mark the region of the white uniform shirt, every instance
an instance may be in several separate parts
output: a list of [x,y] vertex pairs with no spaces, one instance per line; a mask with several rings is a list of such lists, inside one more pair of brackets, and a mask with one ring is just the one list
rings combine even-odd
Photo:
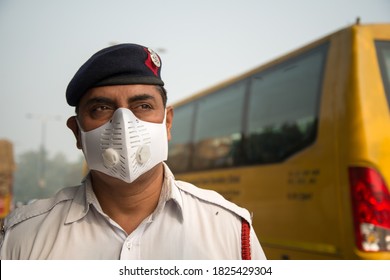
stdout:
[[[158,205],[155,211],[148,217],[129,235],[114,221],[103,212],[94,193],[88,175],[80,186],[64,188],[52,198],[39,200],[32,204],[15,210],[6,219],[1,239],[0,259],[9,259],[145,259],[241,259],[241,217],[250,222],[249,212],[224,199],[218,193],[208,190],[204,190],[184,182],[176,181],[168,167],[164,164],[164,183]],[[262,259],[266,258],[251,225],[250,242],[252,259]]]

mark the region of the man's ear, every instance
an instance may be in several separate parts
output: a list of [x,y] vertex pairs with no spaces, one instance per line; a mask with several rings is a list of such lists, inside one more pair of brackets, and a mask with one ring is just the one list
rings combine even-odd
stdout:
[[82,148],[81,141],[80,129],[79,128],[76,120],[76,116],[71,116],[67,121],[67,125],[69,129],[71,129],[76,139],[76,145],[78,149],[80,149]]
[[171,132],[172,124],[174,113],[173,107],[171,106],[170,106],[166,108],[166,123],[167,131],[168,141],[171,140]]

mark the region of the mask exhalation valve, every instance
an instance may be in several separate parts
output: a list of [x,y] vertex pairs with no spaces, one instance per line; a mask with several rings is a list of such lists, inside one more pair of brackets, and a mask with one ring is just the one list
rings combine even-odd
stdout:
[[104,163],[104,164],[107,168],[111,168],[117,165],[119,161],[119,155],[117,151],[112,148],[109,148],[103,151],[102,155]]
[[136,159],[139,164],[143,164],[147,162],[151,156],[151,154],[150,147],[147,145],[143,145],[139,147],[136,154]]

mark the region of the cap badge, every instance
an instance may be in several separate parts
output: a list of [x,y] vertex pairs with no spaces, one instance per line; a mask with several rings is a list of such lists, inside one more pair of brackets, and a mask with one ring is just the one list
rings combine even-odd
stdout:
[[148,48],[148,50],[150,54],[151,59],[154,64],[156,67],[160,67],[161,65],[161,64],[160,60],[158,56],[152,49]]
[[145,52],[147,53],[147,57],[145,61],[145,65],[153,72],[155,76],[159,76],[159,75],[158,71],[161,65],[161,64],[160,60],[158,56],[154,51],[149,48],[144,48]]

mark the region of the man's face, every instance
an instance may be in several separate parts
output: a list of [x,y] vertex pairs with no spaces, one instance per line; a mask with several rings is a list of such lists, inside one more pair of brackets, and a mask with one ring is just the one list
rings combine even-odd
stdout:
[[[83,96],[79,103],[78,114],[77,118],[81,126],[84,131],[89,131],[101,126],[110,120],[116,109],[121,108],[127,108],[132,111],[136,117],[144,121],[156,123],[162,123],[164,118],[165,109],[160,92],[154,85],[119,85],[115,86],[108,86],[92,88]],[[81,149],[80,141],[80,137],[74,117],[68,120],[68,127],[72,129],[77,139],[77,146]],[[170,131],[173,114],[172,108],[168,106],[166,121],[168,139],[170,139]]]

